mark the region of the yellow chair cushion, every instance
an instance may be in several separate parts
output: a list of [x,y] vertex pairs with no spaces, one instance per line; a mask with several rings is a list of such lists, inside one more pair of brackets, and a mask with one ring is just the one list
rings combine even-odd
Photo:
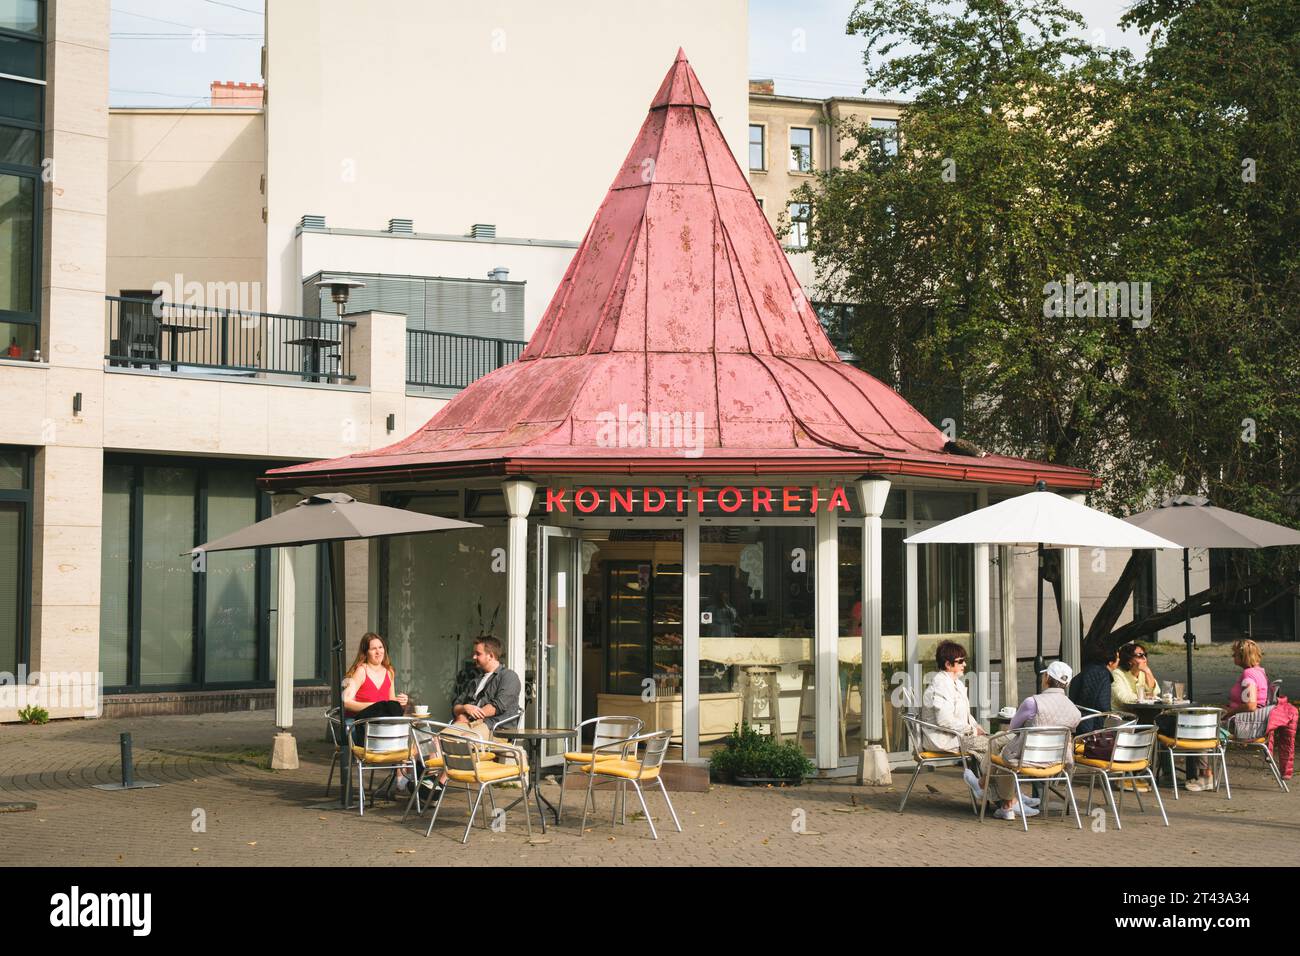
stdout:
[[1218,747],[1218,739],[1200,740],[1177,739],[1160,734],[1158,738],[1160,743],[1171,749],[1184,750],[1212,750]]
[[[642,765],[640,761],[618,759],[614,760],[602,760],[596,762],[594,769],[595,775],[607,775],[630,779],[642,777]],[[659,767],[646,769],[643,779],[655,779],[659,773]],[[591,764],[578,768],[583,772],[593,772]]]
[[1147,769],[1148,761],[1120,762],[1112,764],[1107,760],[1080,756],[1076,759],[1077,763],[1085,766],[1103,769],[1111,768],[1116,772],[1127,773],[1143,771]]
[[1085,750],[1085,743],[1079,742],[1074,744],[1074,753],[1077,755],[1082,755]]
[[[515,764],[493,763],[480,762],[477,768],[477,779],[481,782],[495,782],[514,778],[519,776],[522,768]],[[475,772],[470,770],[446,769],[447,776],[453,780],[463,783],[475,783]]]
[[959,758],[963,755],[955,752],[931,751],[920,751],[920,758],[925,759]]
[[[563,756],[565,761],[572,763],[581,763],[585,764],[590,763],[593,758],[592,753],[576,752],[565,752]],[[606,752],[596,756],[595,759],[601,761],[612,759],[619,759],[618,754],[611,752]]]
[[381,766],[408,762],[412,759],[408,749],[404,749],[387,752],[368,752],[362,746],[352,745],[351,749],[354,756],[365,764]]
[[1063,764],[1058,764],[1053,766],[1041,767],[1023,766],[1019,767],[1009,764],[999,755],[994,755],[991,759],[992,763],[1004,769],[1011,770],[1023,777],[1048,777],[1060,775],[1063,770]]

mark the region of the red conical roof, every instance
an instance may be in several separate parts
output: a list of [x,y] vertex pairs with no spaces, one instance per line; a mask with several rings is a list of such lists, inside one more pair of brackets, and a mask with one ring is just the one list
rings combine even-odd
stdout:
[[[1097,481],[1081,470],[996,456],[977,458],[945,453],[945,436],[890,387],[838,358],[711,113],[709,99],[681,50],[651,103],[647,118],[520,360],[473,382],[413,435],[380,450],[277,470],[265,479],[268,485],[476,473],[687,472],[894,472],[1029,484],[1039,477],[1063,487],[1095,487]],[[691,415],[702,424],[702,448],[622,447],[608,440],[611,420],[637,415]]]

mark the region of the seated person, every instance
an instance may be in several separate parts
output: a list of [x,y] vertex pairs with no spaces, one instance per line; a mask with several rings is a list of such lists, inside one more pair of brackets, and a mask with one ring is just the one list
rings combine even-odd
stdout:
[[1124,711],[1125,705],[1137,703],[1139,686],[1145,688],[1144,696],[1152,701],[1159,695],[1159,684],[1149,667],[1147,650],[1144,645],[1132,641],[1119,649],[1119,664],[1112,673],[1112,686],[1111,709]]
[[[408,695],[395,693],[394,669],[383,639],[378,633],[368,632],[361,638],[357,655],[345,681],[342,697],[344,717],[357,721],[380,717],[401,717],[408,702]],[[364,746],[364,727],[353,726],[352,741],[358,746]],[[398,791],[405,790],[408,782],[405,774],[398,771],[397,782]]]
[[938,668],[924,694],[921,718],[925,723],[936,725],[950,732],[937,731],[929,727],[924,728],[924,745],[932,750],[952,753],[977,754],[987,749],[987,734],[971,714],[967,684],[963,679],[967,664],[967,653],[960,643],[945,640],[936,647],[936,663]]
[[[492,740],[492,731],[503,722],[519,713],[522,687],[520,677],[500,663],[501,643],[495,636],[483,635],[475,641],[473,659],[482,675],[474,687],[469,688],[454,700],[452,722],[455,726],[486,741]],[[430,778],[425,778],[422,784],[437,791],[445,783],[446,775],[444,771],[436,788]]]
[[[1080,711],[1068,697],[1066,691],[1074,675],[1068,664],[1060,660],[1051,662],[1042,672],[1042,692],[1024,699],[1010,722],[1009,729],[1015,730],[1026,727],[1067,727],[1072,733],[1082,718]],[[1025,816],[1037,815],[1038,799],[1009,792],[1012,788],[1005,776],[992,776],[990,783],[999,806],[994,815],[998,819],[1014,820],[1019,814],[1018,802],[1025,803]],[[992,744],[992,754],[987,746],[984,753],[980,755],[981,777],[987,774],[990,758],[997,754],[1008,764],[1017,765],[1021,737],[1012,737]],[[1068,745],[1065,752],[1066,765],[1073,763],[1073,746]],[[971,786],[978,799],[982,799],[983,793],[977,782]]]
[[[1084,648],[1084,665],[1081,671],[1069,684],[1068,695],[1071,701],[1081,708],[1085,707],[1100,712],[1106,712],[1112,710],[1113,672],[1119,665],[1119,649],[1109,649],[1099,642],[1093,642]],[[1102,728],[1102,721],[1085,718],[1079,726],[1079,734]]]

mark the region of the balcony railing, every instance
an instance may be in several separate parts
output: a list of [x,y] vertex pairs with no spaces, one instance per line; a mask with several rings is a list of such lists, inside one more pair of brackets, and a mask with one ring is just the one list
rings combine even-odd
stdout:
[[283,315],[168,303],[152,299],[106,296],[108,349],[105,357],[110,366],[176,371],[208,371],[249,376],[290,376],[313,382],[348,382],[356,380],[350,363],[354,320]]
[[407,385],[417,387],[462,389],[481,377],[518,359],[527,343],[523,341],[492,338],[423,330],[407,330]]

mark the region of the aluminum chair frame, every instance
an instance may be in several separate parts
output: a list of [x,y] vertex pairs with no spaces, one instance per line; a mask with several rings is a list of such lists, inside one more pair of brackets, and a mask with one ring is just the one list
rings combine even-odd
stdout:
[[[587,719],[579,723],[575,729],[577,746],[581,749],[582,731],[589,725],[595,725],[592,744],[593,761],[595,749],[606,745],[636,737],[641,734],[644,728],[644,721],[640,718],[628,715],[605,715]],[[566,758],[563,762],[560,799],[557,811],[557,826],[562,822],[568,770],[571,762],[579,766],[587,766],[588,762],[571,761]],[[612,728],[608,733],[603,730],[607,726]],[[616,728],[619,723],[624,725],[622,729]]]
[[[946,735],[955,735],[953,730],[923,720],[915,714],[905,714],[902,719],[907,730],[913,758],[916,765],[897,812],[902,813],[918,778],[923,769],[927,767],[934,768],[956,766],[967,767],[972,756],[955,752],[932,750],[924,746],[924,729],[930,729]],[[979,813],[974,794],[967,787],[973,813]],[[922,753],[942,753],[943,756],[924,757]]]
[[[446,770],[459,772],[472,771],[475,776],[473,782],[462,782],[450,777],[439,795],[425,837],[431,835],[447,791],[455,785],[459,789],[465,789],[471,811],[460,843],[466,844],[484,794],[487,791],[491,808],[495,814],[496,806],[490,789],[497,784],[519,783],[527,794],[531,769],[527,763],[527,755],[523,748],[510,744],[485,741],[475,736],[444,730],[437,735]],[[481,764],[499,765],[495,759],[489,760],[484,756],[490,753],[494,755],[505,753],[513,755],[519,769],[515,775],[495,780],[485,780],[480,777],[479,768]],[[522,800],[529,839],[533,840],[528,800]]]
[[[410,745],[417,758],[416,764],[417,770],[412,782],[412,792],[402,817],[402,822],[406,819],[412,807],[416,809],[417,816],[421,815],[427,807],[421,808],[419,799],[421,781],[432,774],[440,774],[442,770],[441,759],[434,745],[439,733],[453,725],[435,720],[422,718],[411,722],[410,731]],[[438,760],[438,766],[431,766],[434,759]],[[425,772],[420,773],[419,768],[422,763]]]
[[[376,771],[396,772],[409,767],[413,778],[417,772],[415,759],[409,748],[410,730],[410,719],[403,717],[377,717],[354,721],[345,737],[352,763],[357,773],[357,790],[360,815],[364,815],[365,792],[363,784],[363,772],[369,772],[373,775]],[[396,753],[400,749],[406,753],[406,760],[378,763],[368,762],[365,756],[374,753]],[[362,756],[358,756],[353,749],[352,734],[358,728],[363,728]],[[371,747],[372,740],[389,743],[400,740],[400,746],[393,746],[380,749]],[[401,734],[372,734],[372,730],[401,727]]]
[[[1254,711],[1246,711],[1233,714],[1227,718],[1225,725],[1229,735],[1224,743],[1227,748],[1236,748],[1249,753],[1257,750],[1262,752],[1266,763],[1283,792],[1289,793],[1289,787],[1280,774],[1280,770],[1272,753],[1268,740],[1268,724],[1269,716],[1275,704],[1269,704]],[[1251,719],[1263,721],[1264,732],[1257,737],[1248,737],[1240,735],[1236,728],[1239,719],[1248,715]]]
[[[1171,747],[1158,739],[1158,750],[1163,749],[1169,756],[1170,776],[1175,800],[1179,799],[1175,757],[1202,757],[1208,759],[1218,757],[1222,775],[1215,778],[1215,792],[1219,790],[1221,784],[1226,793],[1227,799],[1231,800],[1231,792],[1226,759],[1226,748],[1220,733],[1223,726],[1223,710],[1216,707],[1199,707],[1164,712],[1176,715],[1176,722],[1173,737],[1175,745]],[[1184,718],[1201,717],[1211,714],[1215,715],[1212,732],[1204,736],[1184,736],[1179,730],[1184,726]],[[1176,745],[1180,741],[1213,740],[1214,746],[1209,748],[1181,749]],[[1210,725],[1204,724],[1188,728],[1198,731]]]
[[[1058,781],[1064,783],[1069,800],[1062,808],[1062,820],[1066,820],[1066,811],[1072,809],[1076,819],[1077,828],[1083,830],[1070,778],[1071,751],[1073,746],[1071,729],[1063,726],[1027,726],[990,735],[988,768],[981,783],[983,792],[980,802],[979,818],[982,823],[989,800],[990,784],[994,773],[1012,778],[1015,794],[1021,794],[1022,781],[1021,772],[1030,769],[1041,769],[1035,765],[1048,761],[1045,767],[1061,764],[1061,772],[1048,776],[1032,775],[1022,778],[1029,783],[1046,785]],[[1017,765],[999,765],[992,760],[995,752],[994,742],[1002,738],[1013,738],[1018,736],[1022,738]],[[1023,830],[1028,833],[1026,808],[1023,799],[1017,799]],[[1043,813],[1047,812],[1046,793],[1044,789]],[[1033,760],[1033,764],[1026,765],[1027,759]],[[1055,737],[1059,742],[1049,743]],[[1051,759],[1058,754],[1059,760]]]
[[[654,771],[653,780],[659,787],[678,832],[683,830],[662,779],[662,766],[671,742],[672,732],[668,730],[636,735],[592,749],[593,760],[582,772],[589,774],[589,780],[579,836],[584,836],[586,831],[587,806],[592,800],[592,789],[597,775],[613,776],[621,785],[632,784],[641,805],[653,839],[658,840],[657,832],[647,806],[641,784],[646,779],[648,771]],[[642,744],[645,744],[644,755],[638,762],[638,771],[636,777],[624,777],[601,773],[599,754],[603,752],[622,755],[619,761],[634,759]],[[617,815],[617,800],[615,800],[615,815]],[[625,756],[630,752],[632,757]]]
[[[1074,737],[1075,750],[1089,739],[1104,733],[1116,733],[1115,744],[1106,768],[1079,763],[1077,757],[1071,774],[1085,772],[1089,774],[1089,790],[1085,814],[1091,814],[1094,790],[1097,778],[1101,777],[1106,798],[1114,816],[1117,829],[1122,830],[1120,811],[1124,792],[1123,781],[1133,781],[1133,791],[1141,812],[1146,812],[1135,782],[1148,779],[1166,827],[1169,823],[1154,775],[1156,761],[1157,727],[1153,724],[1124,723],[1117,726],[1100,728]],[[1129,764],[1143,762],[1144,768],[1140,770],[1116,770],[1115,764]],[[1118,800],[1111,785],[1112,781],[1121,783]],[[1124,738],[1137,735],[1137,740]]]
[[343,754],[343,745],[340,738],[346,739],[348,728],[345,723],[339,719],[337,707],[331,707],[326,710],[324,715],[327,721],[327,725],[331,741],[335,748],[326,782],[325,795],[328,798],[335,769],[340,766]]

